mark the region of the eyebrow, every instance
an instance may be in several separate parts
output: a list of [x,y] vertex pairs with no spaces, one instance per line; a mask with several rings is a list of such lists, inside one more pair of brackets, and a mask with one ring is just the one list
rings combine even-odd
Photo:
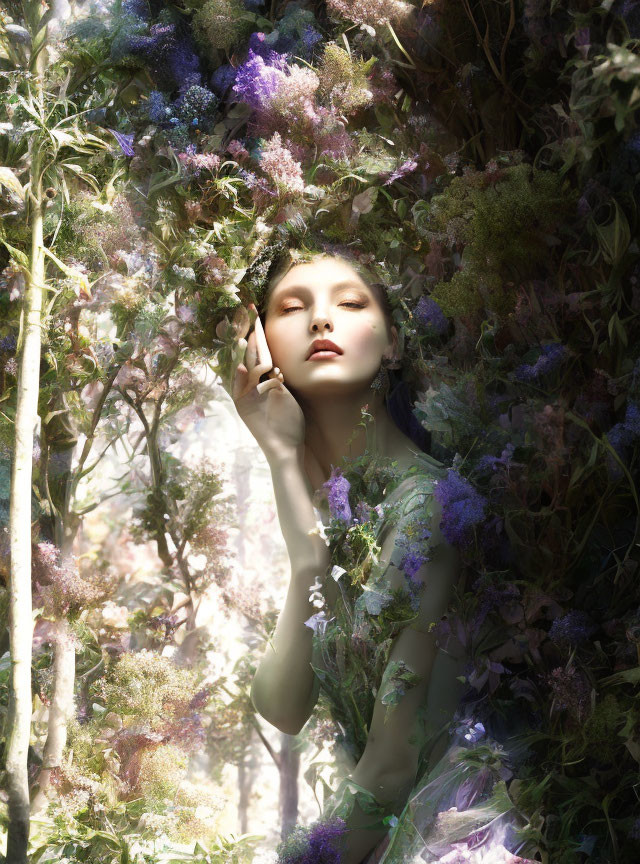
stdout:
[[[334,292],[346,288],[354,288],[362,291],[366,289],[366,286],[362,283],[356,282],[353,280],[343,280],[333,285],[331,289]],[[292,285],[278,291],[278,299],[280,299],[280,294],[285,296],[290,292],[298,291],[310,293],[312,289],[304,285]]]

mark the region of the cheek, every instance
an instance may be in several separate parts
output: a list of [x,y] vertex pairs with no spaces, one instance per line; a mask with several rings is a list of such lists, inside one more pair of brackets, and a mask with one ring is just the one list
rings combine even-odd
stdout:
[[278,319],[273,321],[268,322],[265,328],[265,334],[274,366],[280,366],[284,371],[293,356],[297,338],[294,327],[291,327],[291,322],[283,323],[282,319]]
[[384,327],[380,322],[373,320],[360,320],[354,324],[349,333],[348,340],[345,344],[345,349],[357,356],[362,357],[372,357],[378,359],[386,345],[386,335]]

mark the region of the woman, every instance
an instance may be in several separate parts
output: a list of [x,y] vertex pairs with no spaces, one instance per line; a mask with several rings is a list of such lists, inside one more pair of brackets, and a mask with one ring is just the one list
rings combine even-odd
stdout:
[[[364,740],[353,727],[350,741],[354,767],[325,810],[325,815],[343,815],[347,829],[342,841],[342,864],[378,861],[384,855],[389,827],[405,805],[418,775],[437,764],[450,743],[444,732],[460,700],[464,656],[452,656],[439,649],[432,625],[445,615],[462,568],[459,553],[440,533],[441,511],[431,492],[444,466],[418,451],[413,441],[396,425],[386,409],[384,391],[375,388],[386,366],[398,362],[398,335],[382,290],[365,280],[357,268],[343,256],[320,254],[305,263],[289,264],[272,279],[261,305],[264,325],[258,316],[248,340],[239,340],[246,356],[236,369],[232,393],[239,414],[258,442],[271,468],[279,519],[291,562],[291,577],[286,599],[270,643],[255,675],[251,695],[256,710],[272,725],[289,734],[298,734],[314,710],[324,677],[317,629],[310,624],[316,611],[309,595],[321,585],[329,614],[337,611],[342,589],[335,579],[325,578],[333,557],[324,532],[335,512],[319,526],[323,490],[339,479],[352,461],[371,458],[391,467],[391,482],[379,502],[396,514],[395,522],[379,518],[376,537],[385,539],[372,557],[378,585],[387,585],[387,598],[399,599],[408,580],[401,568],[409,524],[415,526],[415,509],[403,504],[416,498],[416,490],[428,493],[417,498],[423,538],[427,538],[429,551],[411,571],[412,607],[403,624],[391,631],[383,674],[355,709],[363,718]],[[405,684],[391,691],[390,683],[400,668]],[[364,411],[374,432],[362,422]],[[334,687],[333,702],[341,701]]]

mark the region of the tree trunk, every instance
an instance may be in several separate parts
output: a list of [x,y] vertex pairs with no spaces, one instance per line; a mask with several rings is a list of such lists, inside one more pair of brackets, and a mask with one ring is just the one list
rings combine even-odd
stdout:
[[9,822],[7,844],[7,860],[15,864],[26,864],[30,815],[27,760],[32,710],[31,674],[33,623],[31,584],[31,547],[32,455],[37,412],[41,350],[41,313],[44,293],[45,267],[43,247],[43,215],[40,155],[36,150],[32,155],[30,201],[32,209],[32,240],[30,274],[24,297],[22,328],[23,341],[20,356],[15,424],[15,441],[10,499],[10,539],[11,561],[9,587],[9,623],[11,654],[11,671],[7,720],[6,766]]
[[255,736],[252,735],[245,750],[243,761],[239,764],[238,769],[239,802],[238,809],[239,829],[241,834],[249,833],[249,810],[254,784],[259,772],[259,763],[256,752],[256,743]]
[[280,760],[279,768],[280,772],[280,799],[281,839],[285,840],[297,822],[298,814],[298,779],[300,763],[300,756],[299,751],[296,747],[296,737],[281,732],[281,746],[279,754]]
[[75,644],[68,622],[62,619],[56,623],[56,639],[54,649],[54,664],[53,668],[54,686],[53,696],[48,718],[48,732],[43,754],[43,761],[38,780],[39,789],[35,791],[31,808],[32,816],[46,810],[49,800],[45,794],[50,782],[51,769],[60,765],[67,737],[67,724],[74,711],[75,656]]

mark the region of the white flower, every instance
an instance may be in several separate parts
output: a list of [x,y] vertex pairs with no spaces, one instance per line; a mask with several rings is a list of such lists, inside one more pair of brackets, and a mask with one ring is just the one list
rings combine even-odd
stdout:
[[126,606],[118,606],[112,601],[108,601],[101,611],[103,621],[106,625],[116,629],[127,629],[128,625],[127,620],[130,612]]

